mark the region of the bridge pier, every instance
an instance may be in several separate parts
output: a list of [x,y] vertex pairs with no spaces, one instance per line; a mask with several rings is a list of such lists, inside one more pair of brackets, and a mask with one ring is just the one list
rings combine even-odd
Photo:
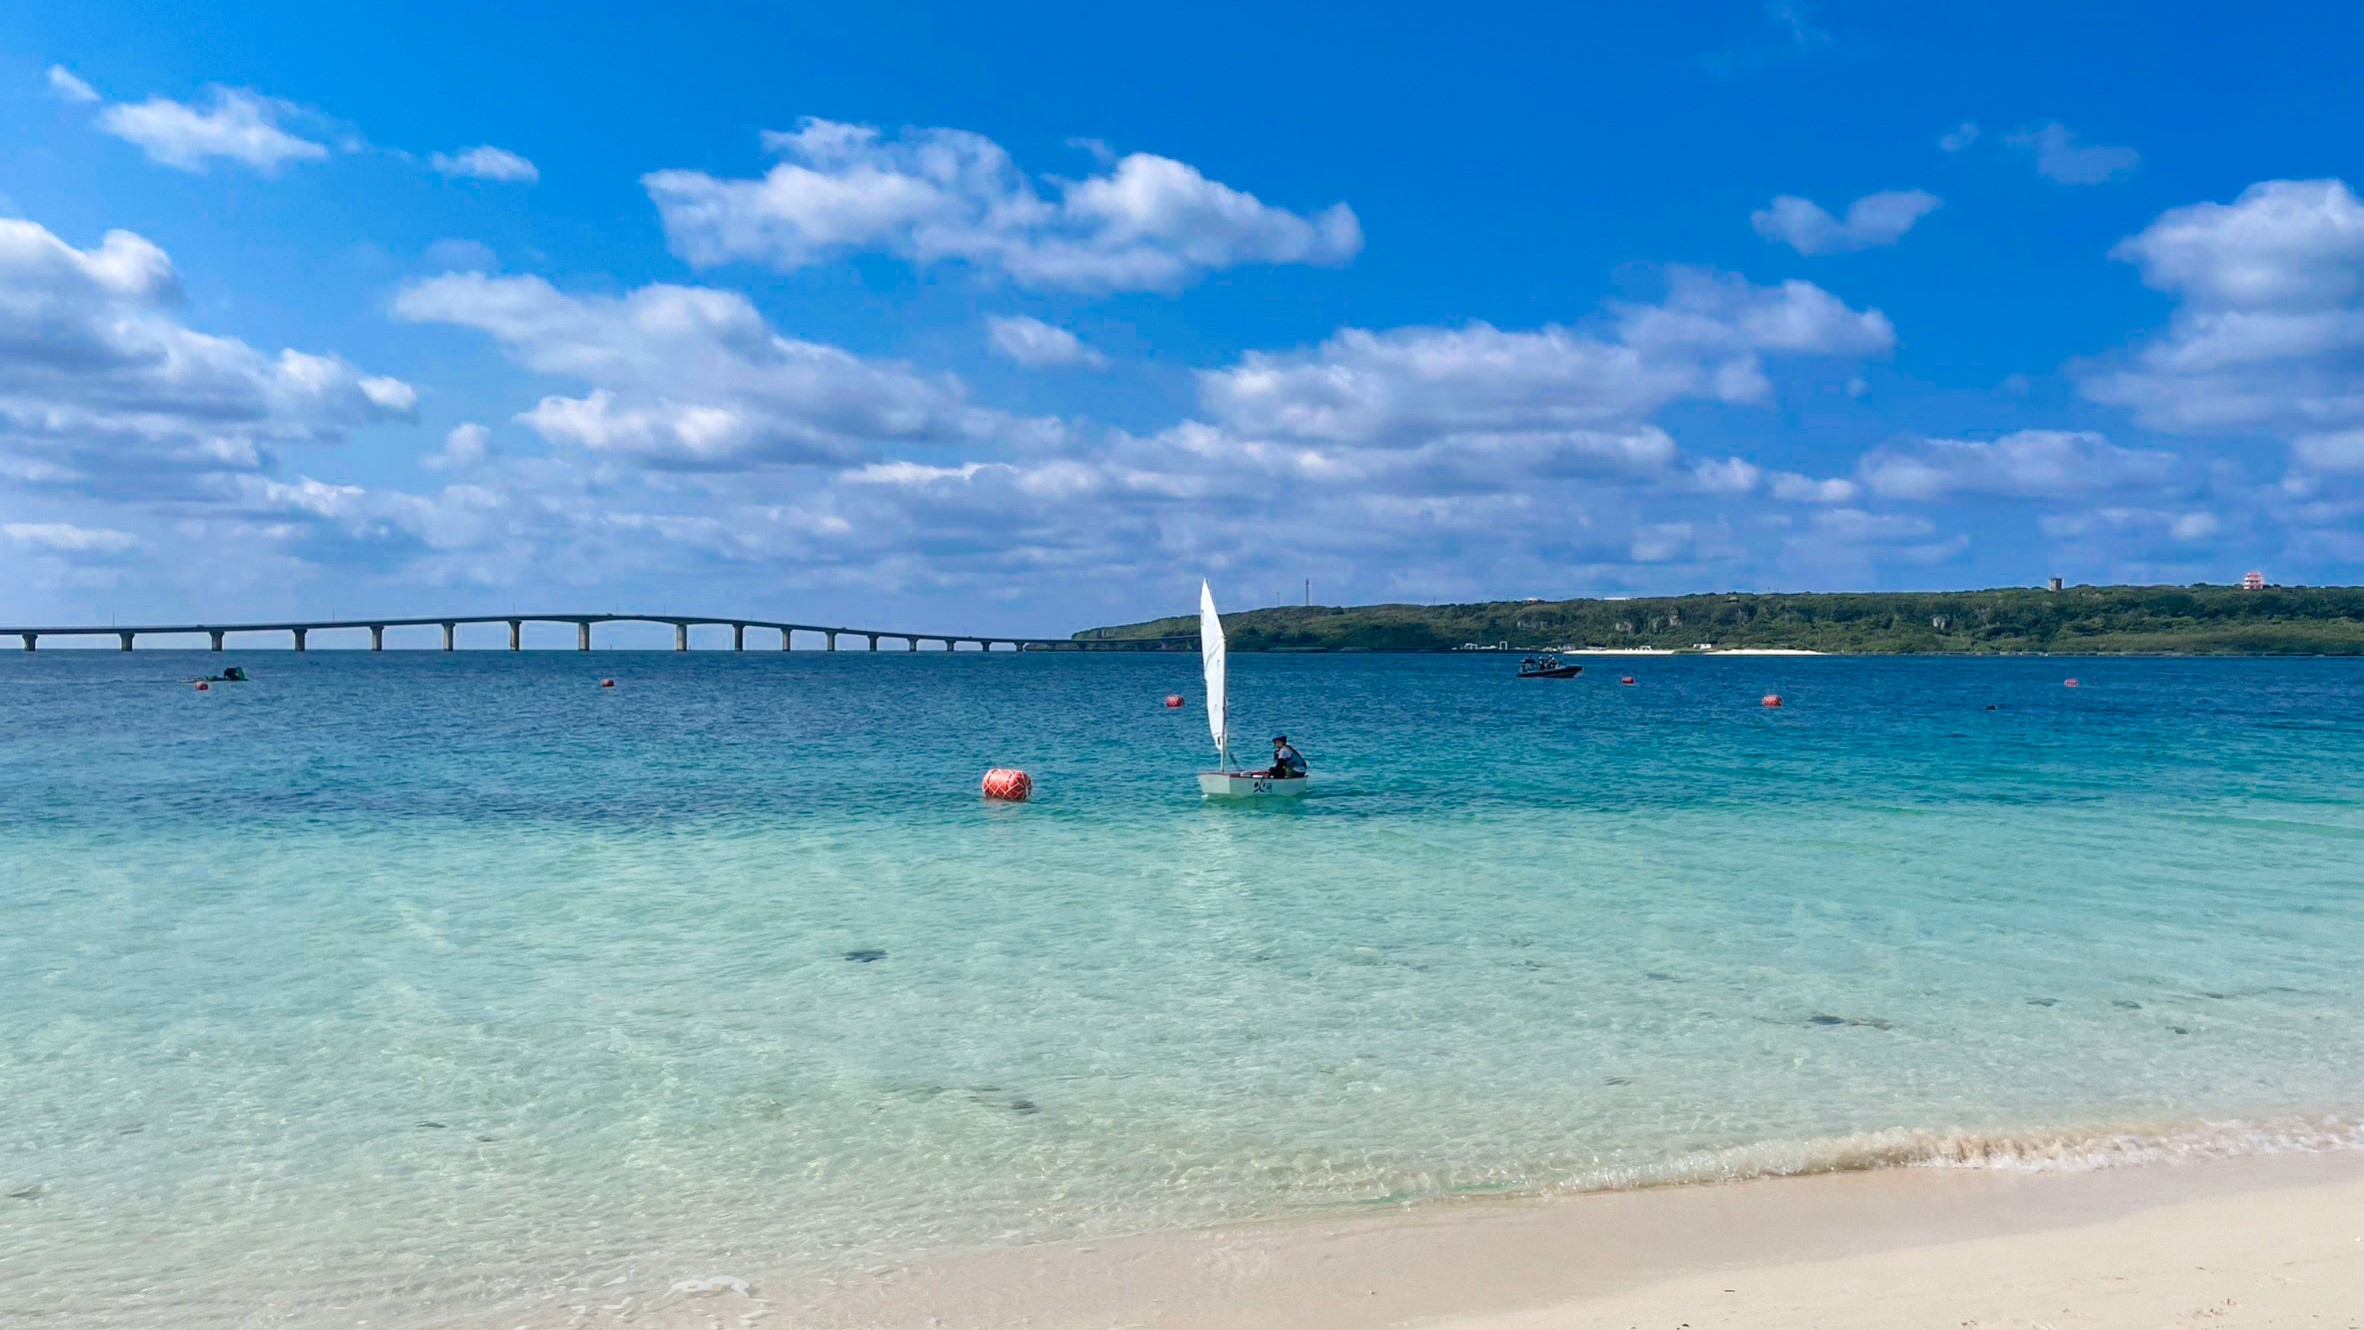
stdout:
[[688,624],[684,623],[677,623],[675,650],[679,652],[685,652],[689,650]]
[[371,625],[370,629],[371,637],[371,645],[370,650],[374,652],[380,652],[384,651],[383,642],[385,629],[383,625]]
[[784,652],[792,651],[792,629],[784,626],[780,630],[780,650]]
[[456,624],[452,622],[442,622],[441,627],[443,636],[442,641],[442,649],[447,652],[455,651],[456,639]]
[[838,634],[834,631],[826,632],[826,645],[825,650],[833,652],[837,649],[837,638]]
[[732,624],[733,632],[733,652],[741,652],[745,651],[745,631],[746,625],[742,623],[736,623]]
[[37,649],[36,643],[38,634],[28,632],[20,634],[23,644],[23,651],[32,652]]
[[907,651],[917,652],[920,648],[920,640],[916,637],[906,637]]
[[121,650],[127,652],[133,650],[133,642],[134,634],[130,632],[118,632],[121,643]]
[[578,622],[578,651],[587,652],[592,649],[591,640],[591,626],[588,621]]
[[210,644],[210,650],[217,653],[223,651],[225,634],[223,630],[209,630]]
[[511,619],[507,621],[509,630],[509,649],[514,652],[522,650],[522,621],[517,619]]
[[866,634],[868,645],[868,650],[875,653],[878,649],[878,643],[879,639],[876,634]]
[[294,650],[298,652],[304,652],[307,648],[307,629],[303,627],[296,627],[292,629],[293,636]]

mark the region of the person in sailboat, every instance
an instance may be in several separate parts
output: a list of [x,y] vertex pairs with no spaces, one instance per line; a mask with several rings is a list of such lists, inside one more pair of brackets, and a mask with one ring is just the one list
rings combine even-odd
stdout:
[[1273,765],[1266,771],[1258,774],[1274,779],[1301,779],[1307,776],[1307,764],[1285,735],[1278,735],[1273,738]]

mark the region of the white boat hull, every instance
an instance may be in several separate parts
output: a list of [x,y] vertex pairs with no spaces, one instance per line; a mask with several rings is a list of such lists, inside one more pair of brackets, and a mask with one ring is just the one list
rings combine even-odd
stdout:
[[1274,779],[1270,777],[1245,773],[1201,772],[1198,776],[1203,795],[1219,797],[1301,796],[1310,782],[1305,778]]

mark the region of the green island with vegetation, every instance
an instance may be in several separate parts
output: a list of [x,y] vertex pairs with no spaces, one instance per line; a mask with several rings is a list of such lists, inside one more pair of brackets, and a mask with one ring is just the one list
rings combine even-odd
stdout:
[[[2364,587],[2241,587],[2073,586],[2058,590],[2015,588],[1954,592],[1724,593],[1621,599],[1528,600],[1451,605],[1283,606],[1224,615],[1227,642],[1234,651],[1425,651],[1479,649],[1779,649],[1852,654],[2364,654]],[[1074,638],[1087,642],[1196,635],[1195,615],[1080,631]]]

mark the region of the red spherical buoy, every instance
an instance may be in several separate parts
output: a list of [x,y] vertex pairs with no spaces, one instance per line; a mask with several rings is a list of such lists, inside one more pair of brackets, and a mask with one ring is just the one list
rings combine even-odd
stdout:
[[1627,675],[1621,677],[1620,681],[1621,685],[1629,686],[1634,685],[1636,681],[1634,676]]
[[986,798],[1000,801],[1023,802],[1030,798],[1033,788],[1031,777],[1024,770],[995,768],[986,772],[981,783],[982,792]]
[[1778,694],[1768,694],[1763,696],[1760,705],[1766,708],[1781,708],[1784,704],[1782,696]]
[[600,683],[600,687],[604,689],[612,689],[616,687],[616,681],[612,678],[603,678]]
[[194,687],[196,691],[210,691],[210,683],[203,680],[195,681]]
[[2080,686],[2079,680],[2073,677],[2064,680],[2064,687],[2075,688]]
[[1180,694],[1174,694],[1164,697],[1163,706],[1168,709],[1178,709],[1184,707],[1186,701]]

